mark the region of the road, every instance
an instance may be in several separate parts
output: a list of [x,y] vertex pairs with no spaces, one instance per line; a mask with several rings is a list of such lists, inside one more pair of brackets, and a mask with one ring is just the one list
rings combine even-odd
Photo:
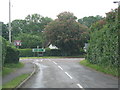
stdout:
[[36,64],[38,68],[36,74],[29,80],[24,84],[22,88],[118,88],[118,79],[109,75],[106,75],[104,74],[91,69],[83,66],[78,63],[82,60],[84,59],[82,58],[61,58],[51,59],[45,58],[47,59],[25,59],[20,61],[28,62],[26,61],[32,62]]

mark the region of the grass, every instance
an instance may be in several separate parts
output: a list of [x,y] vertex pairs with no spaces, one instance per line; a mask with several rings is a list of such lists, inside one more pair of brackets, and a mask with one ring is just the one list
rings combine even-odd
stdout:
[[113,67],[102,66],[94,64],[89,63],[87,60],[83,60],[79,62],[81,63],[80,64],[88,67],[93,69],[97,71],[104,72],[102,73],[108,74],[113,76],[118,77],[118,69]]
[[2,74],[4,76],[11,73],[12,72],[13,72],[17,69],[23,67],[24,65],[24,64],[20,62],[16,64],[7,64],[3,67]]
[[5,88],[15,88],[16,87],[24,80],[30,75],[28,74],[24,74],[20,76],[19,76],[7,83],[2,86],[3,90]]
[[81,56],[49,56],[37,57],[20,57],[20,59],[31,59],[44,58],[84,58],[84,55],[79,55]]

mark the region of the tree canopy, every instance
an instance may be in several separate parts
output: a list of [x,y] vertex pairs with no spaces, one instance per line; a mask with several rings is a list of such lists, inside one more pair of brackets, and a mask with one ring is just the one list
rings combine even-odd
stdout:
[[85,17],[81,19],[78,19],[78,22],[82,24],[87,26],[89,29],[91,25],[96,22],[102,19],[103,19],[103,17],[98,15],[96,16],[95,17],[93,16]]
[[67,53],[68,54],[74,54],[79,52],[81,47],[82,49],[84,45],[84,44],[86,41],[88,37],[88,28],[85,26],[77,22],[76,21],[77,18],[72,14],[74,13],[66,12],[62,12],[64,13],[60,13],[57,17],[59,17],[53,21],[47,25],[46,25],[44,33],[48,42],[53,43],[51,44],[55,45],[63,51]]

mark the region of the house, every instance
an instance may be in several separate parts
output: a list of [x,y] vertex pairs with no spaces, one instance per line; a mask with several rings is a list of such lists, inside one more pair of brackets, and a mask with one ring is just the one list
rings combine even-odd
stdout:
[[54,45],[50,44],[49,47],[51,49],[59,49]]

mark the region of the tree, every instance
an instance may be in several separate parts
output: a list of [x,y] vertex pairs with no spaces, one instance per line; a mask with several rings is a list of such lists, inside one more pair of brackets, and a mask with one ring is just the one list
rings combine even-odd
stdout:
[[18,35],[22,35],[22,33],[33,35],[35,35],[39,37],[41,41],[42,37],[42,32],[46,24],[47,25],[50,21],[51,23],[52,19],[47,17],[44,17],[38,14],[31,14],[33,15],[29,15],[23,20],[15,19],[17,20],[12,21],[12,41],[16,40],[17,36],[19,39]]
[[25,19],[27,23],[26,28],[27,31],[29,31],[29,33],[37,34],[42,32],[44,28],[45,25],[48,25],[46,24],[52,21],[52,19],[51,18],[40,16],[42,15],[36,14],[31,14],[33,15],[28,15]]
[[2,23],[2,37],[6,39],[7,40],[9,40],[9,33],[8,28],[8,24],[6,24]]
[[81,19],[78,19],[78,22],[84,25],[86,25],[89,29],[91,25],[97,21],[101,20],[102,18],[103,20],[103,17],[98,15],[94,17],[94,16],[85,17]]
[[76,21],[77,18],[73,15],[73,13],[68,12],[64,12],[62,13],[61,13],[57,16],[58,18],[47,25],[46,25],[44,33],[48,42],[53,43],[51,44],[55,45],[67,54],[70,55],[72,55],[79,52],[80,48],[83,48],[85,41],[86,43],[88,32],[87,33],[88,28],[87,27],[77,22]]
[[90,38],[89,45],[87,53],[87,60],[91,63],[92,63],[108,67],[109,68],[110,66],[110,68],[112,67],[117,69],[118,71],[119,63],[119,59],[118,61],[119,57],[118,52],[119,44],[118,40],[119,40],[118,36],[119,28],[120,24],[119,24],[117,19],[119,18],[117,16],[119,12],[118,13],[116,9],[110,12],[106,13],[106,17],[105,19],[101,21],[101,20],[92,25],[90,32]]
[[19,36],[17,35],[25,32],[26,22],[25,20],[21,20],[17,19],[13,21],[12,22],[12,36],[14,37]]
[[34,35],[22,33],[23,34],[19,34],[17,38],[16,36],[16,40],[21,40],[22,44],[20,47],[21,48],[36,48],[38,46],[42,47],[42,42],[41,37]]

